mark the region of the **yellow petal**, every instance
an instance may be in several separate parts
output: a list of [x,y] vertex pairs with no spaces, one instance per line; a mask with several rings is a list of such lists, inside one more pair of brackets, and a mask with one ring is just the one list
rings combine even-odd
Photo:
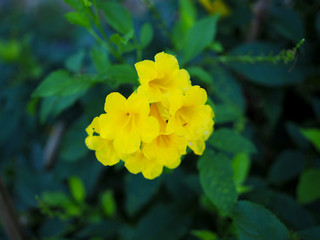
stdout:
[[177,60],[175,57],[175,56],[162,52],[155,55],[155,64],[156,70],[158,74],[160,73],[160,76],[157,77],[161,77],[166,74],[170,73],[177,69],[179,69],[179,65]]
[[184,102],[184,97],[181,91],[177,90],[176,91],[172,91],[172,92],[168,94],[169,110],[170,115],[173,116],[175,115],[176,111],[180,109],[183,106]]
[[99,125],[100,129],[100,136],[105,139],[112,139],[116,136],[114,135],[125,126],[127,119],[125,114],[123,113],[111,113],[107,114],[101,114],[98,120]]
[[91,150],[96,150],[100,148],[101,148],[102,144],[102,138],[99,136],[89,136],[85,139],[85,143],[87,147]]
[[129,154],[135,152],[139,149],[141,143],[141,139],[139,134],[134,130],[130,131],[123,131],[123,130],[117,132],[114,139],[114,146],[117,151],[121,154]]
[[144,60],[135,64],[135,67],[141,84],[144,84],[148,82],[156,77],[155,64],[153,61],[148,60]]
[[155,161],[149,161],[147,159],[144,169],[142,171],[143,176],[147,179],[149,179],[151,180],[161,175],[161,174],[163,170],[163,166],[159,164]]
[[138,117],[136,118],[136,122],[137,130],[141,137],[141,140],[144,142],[149,142],[156,138],[159,134],[159,124],[156,118],[151,116],[146,116],[148,117]]
[[191,86],[190,76],[188,72],[184,69],[182,69],[174,71],[172,78],[174,80],[174,84],[175,88],[177,88],[183,91],[184,91],[188,90]]
[[193,152],[198,155],[202,155],[205,149],[205,143],[203,139],[201,138],[198,139],[193,141],[190,141],[188,144],[188,145]]
[[150,109],[149,102],[146,96],[142,94],[134,93],[132,93],[129,97],[127,101],[127,111],[130,113],[137,113],[141,115],[145,116],[149,115]]
[[185,93],[185,101],[184,99],[185,104],[183,105],[187,106],[202,105],[203,105],[206,103],[207,99],[207,95],[206,91],[198,86],[192,86],[192,87],[188,89]]
[[113,145],[113,142],[110,140],[104,140],[104,142],[103,147],[96,151],[96,156],[99,162],[100,161],[103,165],[107,166],[111,166],[117,164],[120,160],[119,156]]
[[147,84],[142,84],[144,85],[139,86],[137,90],[138,94],[145,95],[150,103],[161,101],[161,100],[163,97],[163,96],[159,88],[155,88],[151,87]]
[[104,110],[106,111],[104,112],[110,113],[126,111],[126,98],[119,93],[118,92],[114,92],[112,93],[111,93],[106,97]]
[[129,170],[128,171],[134,174],[136,174],[140,172],[144,169],[145,165],[145,157],[142,152],[141,153],[139,149],[137,152],[132,154],[128,156],[124,159],[125,163],[125,167]]

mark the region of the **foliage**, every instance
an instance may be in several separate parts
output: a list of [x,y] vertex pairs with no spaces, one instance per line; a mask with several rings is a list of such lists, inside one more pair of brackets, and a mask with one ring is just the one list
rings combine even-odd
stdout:
[[[320,239],[320,157],[319,153],[320,105],[320,64],[317,53],[320,46],[320,16],[317,12],[319,1],[266,1],[269,5],[263,17],[257,3],[251,12],[251,4],[257,1],[207,0],[127,1],[66,0],[62,1],[44,1],[35,7],[28,1],[5,1],[0,3],[0,88],[0,143],[1,148],[0,179],[9,194],[25,234],[30,239],[197,239],[205,240],[225,239],[282,239],[299,240]],[[181,160],[180,167],[175,169],[164,168],[162,175],[152,180],[147,180],[140,174],[134,175],[126,171],[123,164],[112,167],[102,165],[85,145],[86,129],[94,117],[102,114],[106,96],[112,92],[119,92],[126,98],[140,86],[134,64],[145,59],[152,60],[155,54],[162,51],[174,55],[178,60],[180,67],[188,71],[193,85],[199,85],[208,92],[208,103],[215,112],[215,130],[208,140],[203,156],[198,156],[189,151]],[[3,222],[0,226],[0,239],[7,239],[7,224],[13,216],[3,214],[6,209],[0,197],[0,215]],[[257,29],[253,42],[249,36]]]

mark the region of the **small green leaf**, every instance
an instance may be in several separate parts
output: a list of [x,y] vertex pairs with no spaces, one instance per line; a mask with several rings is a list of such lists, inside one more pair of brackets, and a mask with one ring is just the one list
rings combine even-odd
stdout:
[[220,129],[214,131],[212,135],[209,140],[209,143],[216,148],[220,149],[221,150],[233,153],[255,153],[256,149],[252,142],[238,133],[232,130],[224,128],[220,128]]
[[218,209],[221,215],[225,216],[230,214],[237,200],[237,194],[236,189],[233,178],[232,164],[231,160],[221,153],[216,154],[211,150],[207,150],[204,154],[199,161],[198,165],[200,177],[200,182],[202,187],[205,194]]
[[207,230],[193,230],[192,229],[191,234],[201,240],[217,240],[218,238],[217,234],[214,233],[214,232]]
[[101,73],[96,77],[95,81],[109,84],[113,87],[117,87],[122,84],[130,83],[137,84],[138,82],[138,78],[137,74],[135,70],[132,66],[125,64],[120,64],[118,65],[110,65]]
[[144,48],[148,46],[152,40],[153,38],[153,29],[151,24],[150,23],[146,23],[142,26],[140,34],[140,42],[142,47]]
[[85,196],[86,198],[86,192],[83,183],[81,179],[75,176],[71,177],[70,177],[68,182],[69,184],[69,188],[72,195],[74,199],[78,202],[84,202]]
[[223,104],[216,104],[214,107],[215,119],[215,123],[217,124],[221,124],[230,122],[234,122],[239,121],[240,117],[241,118],[240,113],[236,108],[231,105],[222,103]]
[[90,20],[88,16],[83,14],[79,12],[70,12],[66,14],[65,15],[66,19],[72,24],[82,26],[86,28],[90,28]]
[[182,25],[182,27],[184,30],[188,30],[189,28],[193,26],[196,19],[197,12],[195,7],[195,3],[191,0],[180,0],[179,3],[180,20]]
[[248,154],[242,153],[237,153],[233,159],[232,164],[234,176],[234,182],[236,186],[238,192],[239,194],[241,189],[241,192],[248,189],[248,187],[243,186],[243,184],[247,177],[249,172],[250,166],[250,160]]
[[66,205],[70,200],[67,195],[63,192],[45,192],[42,194],[42,198],[41,198],[45,204],[47,204],[52,207],[62,207]]
[[65,60],[65,65],[68,70],[75,73],[79,73],[84,61],[85,53],[83,50],[80,50],[80,51],[73,55],[67,58],[66,62]]
[[207,72],[203,69],[199,67],[194,66],[187,69],[187,70],[192,78],[196,78],[200,80],[201,82],[202,83],[207,85],[211,87],[213,86],[212,76]]
[[85,7],[89,7],[93,4],[88,0],[82,0],[83,3]]
[[300,129],[300,131],[304,136],[307,139],[316,147],[319,152],[320,150],[320,129],[312,128],[303,128],[305,129]]
[[207,17],[197,21],[193,26],[187,33],[185,41],[183,45],[182,52],[183,60],[183,64],[185,64],[202,52],[207,46],[209,46],[212,41],[213,41],[216,34],[216,25],[218,20],[218,16],[214,14],[214,16]]
[[115,1],[108,1],[104,2],[102,1],[98,1],[97,3],[99,8],[100,8],[104,11],[107,23],[108,24],[118,32],[124,35],[133,30],[133,24],[132,19],[129,12],[122,5]]
[[319,186],[320,182],[320,168],[313,168],[303,171],[300,177],[297,189],[297,193],[298,201],[301,203],[305,204],[310,203],[320,198],[320,190]]
[[66,3],[74,9],[78,11],[81,11],[85,9],[84,6],[83,1],[86,1],[84,0],[81,1],[77,0],[64,0],[65,4]]
[[103,72],[110,64],[107,53],[103,51],[104,50],[98,47],[93,47],[90,52],[90,55],[95,68],[99,73]]
[[113,194],[113,192],[109,190],[107,191],[105,191],[101,196],[101,197],[100,201],[105,214],[109,217],[115,216],[114,215],[116,211],[116,203]]
[[288,231],[284,224],[272,213],[268,210],[263,207],[253,203],[246,201],[239,201],[236,206],[233,213],[232,217],[235,223],[239,236],[239,240],[256,240],[267,239],[288,240]]

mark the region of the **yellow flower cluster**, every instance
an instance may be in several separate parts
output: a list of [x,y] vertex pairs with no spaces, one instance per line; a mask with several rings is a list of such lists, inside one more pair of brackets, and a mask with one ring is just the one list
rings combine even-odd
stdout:
[[102,114],[94,119],[87,129],[88,136],[85,141],[88,148],[95,151],[97,159],[104,165],[109,166],[116,164],[122,159],[125,163],[125,167],[132,173],[136,174],[141,172],[146,179],[153,179],[161,174],[164,166],[171,169],[175,168],[180,164],[182,155],[186,154],[187,145],[193,150],[195,154],[201,155],[205,148],[205,142],[213,131],[213,120],[214,114],[210,106],[205,104],[207,100],[206,91],[198,86],[192,86],[188,72],[179,68],[177,59],[172,55],[162,52],[155,55],[155,61],[146,60],[136,63],[135,67],[139,77],[140,85],[136,92],[132,93],[127,99],[117,92],[110,93],[106,98],[104,109],[106,113]]

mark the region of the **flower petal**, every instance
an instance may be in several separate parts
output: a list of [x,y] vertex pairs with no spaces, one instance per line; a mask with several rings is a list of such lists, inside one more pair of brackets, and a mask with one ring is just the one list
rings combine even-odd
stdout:
[[188,89],[185,93],[185,96],[184,105],[187,106],[203,105],[206,103],[207,99],[207,95],[206,91],[198,86],[192,86],[192,87]]
[[129,170],[128,171],[134,174],[136,174],[142,171],[144,168],[145,157],[142,152],[141,153],[139,149],[137,152],[132,154],[128,156],[124,159],[125,163],[125,167]]
[[111,140],[104,140],[104,142],[103,147],[96,151],[96,156],[99,161],[104,165],[107,166],[111,166],[117,164],[120,160],[119,156],[113,145],[113,141]]
[[151,141],[159,135],[159,124],[156,118],[151,116],[146,116],[148,117],[138,117],[136,118],[136,122],[137,130],[141,137],[141,140],[144,142],[149,142]]
[[127,111],[130,113],[137,113],[144,116],[148,116],[150,111],[149,101],[148,101],[147,97],[142,94],[136,93],[132,93],[129,97],[127,101]]
[[127,120],[126,117],[124,113],[111,113],[107,114],[101,114],[99,117],[98,121],[100,129],[100,136],[105,139],[113,139],[116,133],[125,126],[126,120]]
[[188,72],[184,69],[182,69],[174,71],[172,78],[174,80],[173,84],[174,83],[175,88],[177,88],[183,91],[184,91],[188,90],[191,86],[190,76]]
[[159,75],[160,72],[161,75],[159,77],[162,75],[165,75],[169,73],[172,73],[174,70],[179,69],[179,65],[177,59],[173,55],[162,52],[155,55],[155,64],[156,70]]
[[144,60],[135,64],[135,67],[141,84],[144,84],[156,78],[155,63],[152,61],[148,60]]
[[203,139],[201,138],[198,139],[193,141],[190,141],[188,144],[188,145],[193,152],[198,155],[202,155],[205,149],[205,143]]
[[129,154],[135,152],[139,149],[141,143],[141,139],[139,135],[136,131],[132,130],[133,131],[127,131],[121,130],[123,131],[118,131],[116,135],[115,136],[114,141],[113,143],[116,150],[121,154]]
[[126,98],[119,93],[118,92],[115,92],[111,93],[106,97],[104,109],[106,113],[122,112],[126,111]]

